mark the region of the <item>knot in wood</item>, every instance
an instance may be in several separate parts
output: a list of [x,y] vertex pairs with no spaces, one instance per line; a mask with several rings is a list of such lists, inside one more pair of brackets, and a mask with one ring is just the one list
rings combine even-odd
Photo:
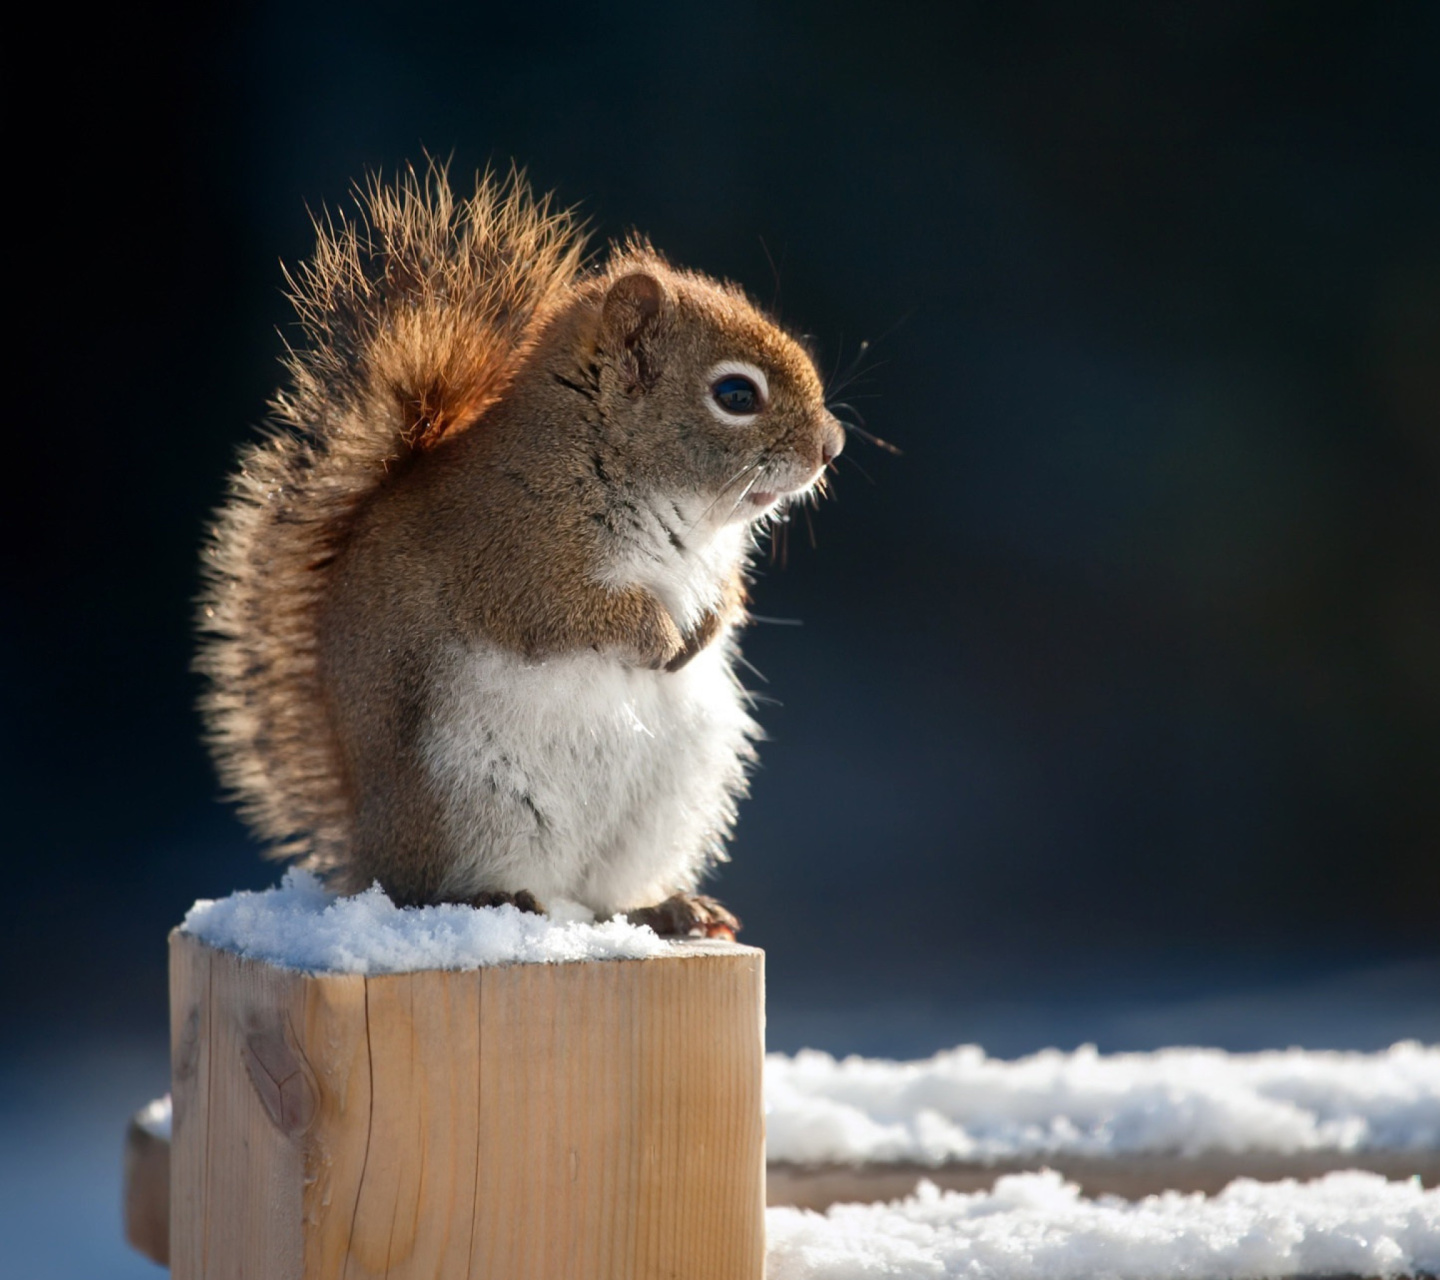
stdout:
[[308,1064],[280,1025],[254,1026],[247,1032],[242,1049],[242,1057],[249,1079],[269,1117],[281,1132],[294,1137],[306,1131],[314,1119],[317,1099]]

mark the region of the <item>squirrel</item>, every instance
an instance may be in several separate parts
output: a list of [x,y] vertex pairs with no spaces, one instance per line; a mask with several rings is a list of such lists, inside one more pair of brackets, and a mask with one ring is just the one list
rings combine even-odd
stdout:
[[585,265],[585,231],[516,173],[480,176],[469,199],[455,196],[443,165],[356,188],[357,217],[317,217],[315,254],[286,278],[305,341],[287,349],[288,388],[273,398],[267,434],[244,452],[205,547],[198,668],[208,679],[201,709],[223,784],[272,855],[316,870],[342,893],[378,884],[399,904],[577,902],[603,919],[620,914],[669,934],[734,935],[736,918],[696,887],[725,852],[759,733],[734,670],[746,609],[746,567],[764,529],[787,505],[818,493],[845,440],[808,351],[733,286],[675,266],[638,236],[614,245],[602,266]]

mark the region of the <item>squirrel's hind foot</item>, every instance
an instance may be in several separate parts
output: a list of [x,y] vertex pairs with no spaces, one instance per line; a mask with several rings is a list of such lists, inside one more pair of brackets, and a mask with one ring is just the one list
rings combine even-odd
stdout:
[[469,905],[476,907],[495,907],[505,905],[511,905],[525,913],[541,915],[545,914],[543,907],[529,890],[521,890],[514,893],[499,891],[478,893],[469,900]]
[[649,926],[662,937],[707,937],[733,941],[742,926],[740,920],[716,899],[707,895],[677,894],[656,905],[629,911],[625,918],[632,924]]

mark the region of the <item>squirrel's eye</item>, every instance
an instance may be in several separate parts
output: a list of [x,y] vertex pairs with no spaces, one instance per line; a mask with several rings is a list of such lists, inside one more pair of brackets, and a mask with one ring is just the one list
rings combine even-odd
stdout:
[[758,413],[762,407],[761,393],[753,380],[743,375],[731,374],[716,381],[711,388],[712,399],[726,412],[736,415],[748,415]]

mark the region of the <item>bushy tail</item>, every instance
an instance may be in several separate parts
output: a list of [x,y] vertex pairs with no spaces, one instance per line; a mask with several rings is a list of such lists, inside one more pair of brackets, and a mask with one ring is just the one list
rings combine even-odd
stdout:
[[333,734],[326,720],[317,674],[316,622],[330,564],[347,539],[356,508],[409,458],[476,422],[505,389],[541,322],[567,294],[581,266],[584,238],[571,215],[535,198],[521,175],[480,177],[473,197],[456,200],[443,167],[432,164],[423,176],[409,170],[391,185],[374,178],[356,194],[357,219],[319,217],[315,255],[287,278],[305,340],[287,353],[288,388],[276,397],[265,438],[245,451],[205,547],[198,669],[210,679],[201,707],[222,781],[251,827],[273,844],[272,853],[325,870],[344,858],[350,818]]

